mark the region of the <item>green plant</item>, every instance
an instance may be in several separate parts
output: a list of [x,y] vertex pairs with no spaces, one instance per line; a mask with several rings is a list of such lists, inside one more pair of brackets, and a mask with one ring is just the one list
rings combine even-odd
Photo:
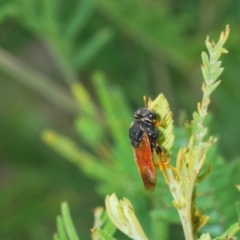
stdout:
[[[202,70],[204,78],[204,82],[202,87],[203,95],[202,101],[198,105],[197,111],[193,115],[193,120],[185,125],[189,136],[189,140],[188,144],[180,149],[176,155],[176,144],[172,149],[173,153],[176,157],[176,161],[177,177],[170,167],[163,169],[165,175],[169,181],[168,186],[173,198],[172,202],[179,214],[184,233],[187,240],[197,239],[198,230],[204,226],[209,221],[209,217],[204,214],[204,208],[209,207],[209,203],[214,204],[215,199],[211,200],[205,197],[204,203],[198,204],[199,189],[197,190],[198,182],[205,187],[201,191],[208,191],[209,187],[214,188],[214,193],[218,194],[214,187],[221,186],[224,182],[219,181],[217,176],[223,174],[226,178],[231,173],[234,180],[234,168],[239,169],[239,163],[238,159],[231,163],[226,163],[216,152],[216,138],[210,136],[206,141],[207,129],[205,122],[208,111],[208,106],[210,102],[210,95],[220,83],[218,79],[223,70],[219,59],[222,53],[227,53],[223,46],[228,37],[229,31],[228,25],[225,31],[221,33],[218,43],[210,42],[208,37],[206,43],[209,55],[204,52],[202,54],[203,65]],[[134,199],[135,194],[139,192],[138,187],[130,182],[128,176],[128,172],[123,172],[124,162],[123,157],[124,153],[119,156],[119,149],[125,149],[124,135],[120,138],[115,139],[116,143],[112,149],[108,147],[108,151],[101,149],[106,155],[100,156],[111,161],[108,162],[97,163],[93,156],[85,153],[83,149],[79,150],[71,141],[52,132],[46,132],[44,136],[45,140],[69,159],[78,164],[85,173],[92,177],[96,178],[102,182],[99,189],[102,194],[112,190],[121,194],[129,194],[128,187],[130,187],[130,191],[135,193],[130,195],[134,202],[140,199],[140,194]],[[133,239],[148,239],[142,229],[134,213],[131,203],[126,199],[119,201],[115,194],[106,197],[106,209],[109,217],[115,226]],[[119,98],[120,95],[114,93],[115,99],[111,97],[104,86],[104,76],[98,73],[94,77],[94,83],[100,88],[99,95],[103,106],[109,117],[106,122],[110,127],[113,137],[119,135],[119,120],[114,110],[119,108],[118,104],[125,101]],[[238,223],[234,224],[223,234],[218,233],[219,237],[212,238],[209,233],[202,233],[198,240],[223,239],[221,240],[233,238],[240,228]],[[169,152],[173,139],[173,134],[171,128],[172,120],[169,120],[162,139],[159,140],[165,151]],[[154,106],[166,106],[154,109],[162,118],[170,113],[168,106],[163,104],[163,98],[161,97],[150,103],[150,109]],[[153,196],[152,201],[156,208],[152,212],[152,219],[157,219],[167,213],[170,214],[172,210],[168,210],[160,209],[156,202],[160,197]],[[103,136],[103,130],[95,128],[91,134],[82,130],[82,135],[86,137],[86,141],[91,142],[99,136]],[[101,239],[111,239],[114,231],[108,232],[100,227],[94,228],[93,232]],[[177,142],[186,141],[186,136],[181,129],[175,131]],[[165,236],[155,232],[150,239],[164,239]],[[96,153],[100,154],[101,150],[98,139],[94,146],[97,146]],[[87,124],[86,122],[78,121],[79,130],[84,129],[83,124]],[[211,211],[218,215],[221,214],[213,205]],[[108,181],[114,178],[117,182],[113,184]],[[125,183],[128,182],[128,186],[123,184],[124,182],[123,173],[126,178]],[[124,187],[124,189],[119,186],[117,178]],[[233,205],[234,195],[229,204]],[[119,158],[119,164],[113,161]],[[124,110],[128,110],[126,106],[122,106]],[[125,115],[128,119],[129,115],[126,111]],[[213,179],[216,184],[212,186]],[[216,236],[216,231],[211,233]],[[159,224],[158,228],[163,230]],[[210,170],[213,176],[209,175]],[[181,135],[181,140],[177,139]],[[166,132],[170,135],[165,136]],[[208,183],[204,186],[203,182]],[[137,207],[141,206],[138,202]],[[109,222],[104,216],[105,221]],[[229,184],[233,185],[229,180]],[[226,219],[230,219],[226,215]]]
[[[213,35],[218,34],[219,27],[227,21],[231,24],[232,29],[238,29],[239,12],[234,1],[214,2],[183,0],[180,5],[172,1],[153,1],[71,0],[67,1],[29,0],[1,0],[0,5],[0,31],[1,105],[0,123],[1,141],[1,183],[0,208],[3,216],[7,216],[0,226],[0,239],[47,239],[53,218],[57,210],[57,201],[64,199],[68,201],[74,213],[74,221],[79,225],[84,223],[86,227],[81,226],[80,239],[87,239],[91,215],[83,220],[81,216],[98,203],[95,188],[102,197],[116,189],[119,197],[126,197],[131,200],[146,234],[153,239],[174,238],[174,232],[181,234],[179,219],[171,203],[172,198],[159,174],[156,191],[150,196],[144,193],[133,159],[127,134],[133,111],[138,104],[143,105],[140,99],[143,94],[154,97],[160,92],[164,92],[174,113],[174,119],[178,119],[179,108],[183,105],[187,115],[194,109],[194,103],[199,97],[199,53],[202,48],[202,38],[208,31]],[[224,80],[213,96],[211,109],[214,113],[212,120],[208,117],[206,124],[213,133],[219,133],[220,139],[210,150],[206,161],[215,163],[210,175],[198,186],[204,195],[197,199],[198,205],[206,209],[205,214],[211,217],[204,231],[210,231],[212,236],[218,236],[227,228],[227,223],[234,222],[238,215],[232,203],[238,196],[232,187],[238,180],[239,158],[231,159],[239,153],[239,113],[237,109],[239,100],[238,73],[240,48],[238,48],[239,32],[233,31],[227,45],[231,53],[224,62],[225,69]],[[88,178],[74,169],[74,164],[62,161],[62,158],[42,144],[38,134],[47,126],[51,126],[57,131],[76,139],[75,150],[80,146],[81,161],[74,161],[82,171],[83,157],[90,157],[110,171],[116,171],[117,182],[96,175],[93,168],[86,169],[87,163],[83,165],[87,172]],[[177,127],[175,122],[174,132],[176,136],[172,151],[171,159],[175,159],[180,146],[187,146],[188,137],[184,129]],[[90,77],[97,68],[106,75],[98,82],[102,87],[102,93],[98,93],[94,83],[99,76]],[[79,94],[75,92],[78,102],[70,95],[69,86],[78,81]],[[104,91],[108,96],[107,101],[113,111],[106,110],[102,100]],[[68,121],[73,117],[77,118],[75,133]],[[88,198],[87,205],[82,206],[82,200]],[[116,92],[122,96],[115,102]],[[118,167],[111,165],[117,160]],[[117,123],[113,135],[112,128]],[[224,158],[217,154],[222,153]]]

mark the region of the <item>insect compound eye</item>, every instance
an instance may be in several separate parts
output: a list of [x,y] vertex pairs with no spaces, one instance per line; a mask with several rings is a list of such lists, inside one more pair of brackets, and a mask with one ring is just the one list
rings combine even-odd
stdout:
[[156,113],[151,111],[152,112],[150,112],[148,117],[153,120],[155,120],[157,117]]

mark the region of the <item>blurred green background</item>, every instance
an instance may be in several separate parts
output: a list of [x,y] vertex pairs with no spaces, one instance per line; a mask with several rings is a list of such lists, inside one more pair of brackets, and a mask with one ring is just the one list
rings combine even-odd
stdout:
[[[223,56],[223,66],[225,70],[221,77],[223,81],[212,97],[210,108],[212,119],[210,126],[211,133],[219,137],[218,148],[220,153],[229,162],[239,155],[240,137],[240,96],[239,92],[240,40],[240,2],[225,0],[221,1],[191,0],[174,1],[140,0],[123,0],[119,1],[105,0],[0,0],[0,7],[0,188],[0,210],[1,214],[0,239],[8,240],[23,239],[52,239],[52,234],[56,231],[55,218],[60,212],[60,203],[65,200],[69,203],[74,221],[81,239],[90,239],[90,229],[93,225],[93,217],[92,210],[97,206],[104,204],[104,194],[116,191],[117,195],[129,197],[131,201],[139,203],[138,214],[151,208],[152,201],[149,194],[144,193],[134,162],[128,137],[128,128],[131,122],[131,113],[138,107],[143,105],[142,96],[146,95],[155,98],[161,91],[166,96],[174,115],[175,126],[181,123],[182,116],[191,120],[191,114],[196,108],[196,104],[201,98],[201,53],[205,49],[205,39],[207,35],[216,40],[226,24],[230,24],[231,32],[226,47],[230,53]],[[52,129],[73,140],[87,159],[89,154],[100,161],[106,157],[113,165],[116,158],[124,159],[116,178],[110,179],[108,187],[99,187],[99,177],[95,177],[91,170],[80,171],[62,155],[58,154],[41,140],[42,131]],[[81,89],[74,94],[70,91],[77,81]],[[181,228],[176,224],[171,227],[182,235]],[[110,184],[116,181],[124,182],[117,187]],[[122,173],[126,173],[125,179],[118,178]],[[166,239],[176,239],[168,233]],[[119,239],[126,239],[119,234]]]

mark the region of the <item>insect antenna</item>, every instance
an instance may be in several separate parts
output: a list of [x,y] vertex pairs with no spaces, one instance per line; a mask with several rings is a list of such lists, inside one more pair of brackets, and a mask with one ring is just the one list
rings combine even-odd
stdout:
[[143,99],[145,107],[146,108],[148,108],[147,103],[148,101],[146,96],[144,94]]

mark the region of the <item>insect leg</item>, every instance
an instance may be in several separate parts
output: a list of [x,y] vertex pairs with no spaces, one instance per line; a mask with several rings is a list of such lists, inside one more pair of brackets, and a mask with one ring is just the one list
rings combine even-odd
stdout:
[[[167,168],[171,169],[173,171],[174,177],[177,181],[178,178],[178,173],[176,168],[172,167],[170,163],[169,163],[170,161],[166,156],[164,152],[165,151],[161,151],[159,155],[156,151],[155,149],[154,152],[154,153],[157,159],[158,163],[157,165],[162,173],[167,185],[168,185],[169,181],[168,177],[165,170]],[[161,158],[160,156],[161,154]]]
[[162,173],[167,185],[169,184],[169,180],[165,170],[167,166],[166,164],[169,164],[169,159],[168,162],[163,162],[160,158],[155,149],[154,152],[154,153],[157,159],[158,163],[158,165],[157,165]]

